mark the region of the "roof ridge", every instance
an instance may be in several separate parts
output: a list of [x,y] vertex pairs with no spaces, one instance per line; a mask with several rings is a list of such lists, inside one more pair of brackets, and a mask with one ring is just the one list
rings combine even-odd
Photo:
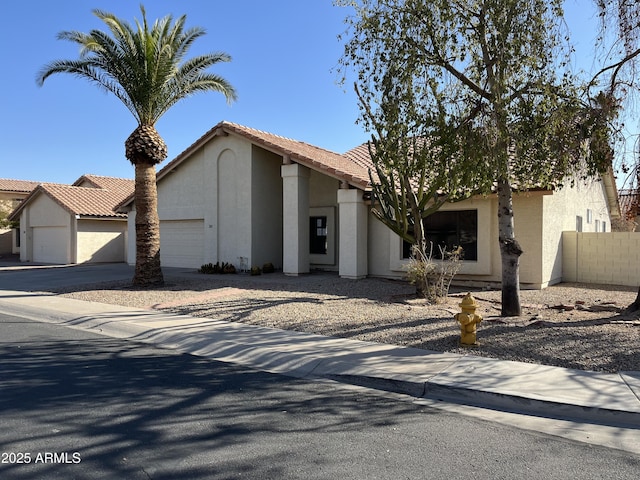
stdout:
[[134,179],[123,177],[118,177],[106,175],[89,174],[85,174],[80,177],[80,178],[85,177],[105,178],[120,180],[133,181],[134,181]]
[[257,132],[266,135],[301,144],[320,150],[337,155],[342,156],[343,155],[335,151],[316,145],[310,143],[302,140],[298,140],[294,138],[285,136],[264,130],[239,124],[234,122],[223,121],[218,125],[223,127],[226,125],[234,127]]
[[74,185],[64,184],[48,184],[44,183],[39,185],[39,186],[48,187],[59,187],[67,189],[75,189],[91,191],[109,191],[109,189],[104,187],[99,186],[95,187],[90,187]]

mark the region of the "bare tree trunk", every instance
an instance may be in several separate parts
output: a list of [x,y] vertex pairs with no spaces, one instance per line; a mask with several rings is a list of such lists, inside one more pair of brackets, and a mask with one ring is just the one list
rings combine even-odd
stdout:
[[160,225],[157,210],[157,193],[155,168],[153,164],[145,163],[135,163],[135,197],[136,215],[135,219],[136,241],[136,259],[135,272],[133,280],[133,285],[146,287],[163,285],[164,281],[160,261]]
[[509,182],[505,180],[498,180],[498,209],[499,231],[499,240],[502,264],[502,301],[501,316],[521,316],[520,290],[519,283],[519,257],[523,253],[519,244],[515,238],[512,199],[512,191]]
[[628,306],[625,310],[625,313],[629,314],[640,313],[640,287],[639,287],[637,296],[634,302]]
[[[426,240],[424,236],[424,223],[420,212],[415,209],[412,211],[414,218],[414,236],[416,244],[415,245],[420,251],[420,259],[424,260],[426,257]],[[428,293],[427,290],[427,281],[426,276],[416,279],[416,295],[420,298],[426,298]]]

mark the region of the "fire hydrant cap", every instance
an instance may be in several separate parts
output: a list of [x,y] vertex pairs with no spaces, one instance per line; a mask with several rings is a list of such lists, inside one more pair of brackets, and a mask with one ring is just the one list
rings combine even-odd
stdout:
[[463,299],[461,303],[458,305],[462,308],[473,308],[473,309],[477,308],[477,304],[474,298],[469,292]]

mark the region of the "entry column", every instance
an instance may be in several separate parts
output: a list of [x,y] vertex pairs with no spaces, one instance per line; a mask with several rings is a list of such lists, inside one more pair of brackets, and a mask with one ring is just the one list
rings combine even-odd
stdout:
[[293,163],[280,166],[283,183],[283,274],[296,276],[296,275],[309,272],[309,177],[310,173],[308,167]]
[[367,262],[368,208],[363,198],[363,191],[356,189],[338,189],[339,217],[339,275],[344,278],[358,279],[366,277],[368,273]]

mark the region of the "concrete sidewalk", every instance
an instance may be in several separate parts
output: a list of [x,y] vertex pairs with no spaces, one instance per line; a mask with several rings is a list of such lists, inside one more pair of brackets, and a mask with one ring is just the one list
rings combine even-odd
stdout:
[[260,370],[303,378],[323,378],[411,395],[415,397],[442,400],[511,412],[625,428],[640,428],[640,372],[598,373],[540,365],[436,352],[259,327],[242,324],[76,300],[40,293],[0,290],[0,308],[4,313],[91,331],[113,337],[143,342],[221,361],[233,363]]

